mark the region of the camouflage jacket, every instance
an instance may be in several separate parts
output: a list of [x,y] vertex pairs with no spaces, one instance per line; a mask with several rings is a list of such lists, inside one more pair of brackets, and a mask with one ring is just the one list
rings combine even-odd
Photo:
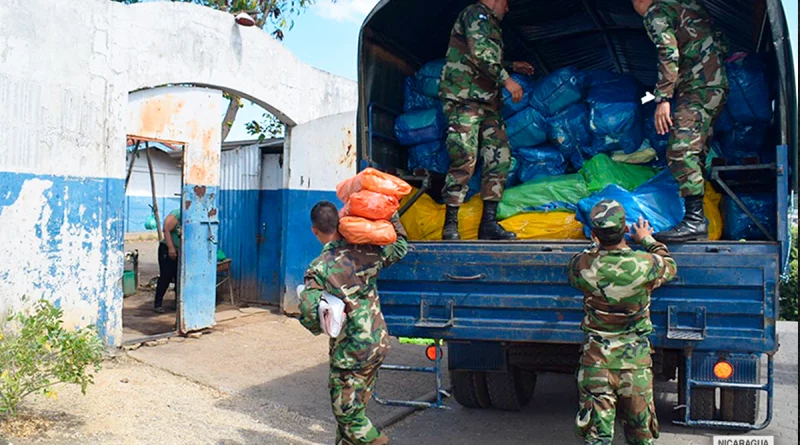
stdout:
[[570,284],[584,293],[584,317],[582,325],[585,337],[581,360],[581,366],[615,369],[637,369],[651,366],[651,351],[648,335],[654,331],[650,318],[650,295],[653,290],[674,278],[676,273],[676,263],[671,257],[666,246],[649,236],[642,243],[647,252],[633,250],[629,248],[616,250],[591,249],[572,257],[568,270]]
[[459,102],[472,101],[488,104],[499,108],[501,85],[510,77],[507,69],[511,65],[503,62],[503,45],[500,21],[491,9],[481,3],[475,3],[464,9],[458,17],[453,27],[446,56],[446,63],[442,73],[439,94],[442,99]]
[[691,91],[706,88],[717,88],[728,89],[728,82],[724,66],[726,47],[722,34],[714,29],[710,16],[698,0],[655,0],[644,16],[644,24],[650,38],[658,48],[658,80],[656,86],[655,96],[667,99],[672,98],[675,92]]
[[311,264],[305,274],[305,289],[300,296],[300,323],[316,336],[322,332],[319,322],[318,308],[323,290],[345,301],[346,322],[339,337],[330,340],[330,365],[335,368],[346,369],[361,369],[381,361],[389,350],[388,333],[381,309],[376,284],[379,272],[384,268],[400,260],[406,255],[408,247],[406,233],[396,216],[393,220],[399,238],[394,244],[382,247],[369,245],[351,245],[343,240],[334,241],[324,246],[321,254]]

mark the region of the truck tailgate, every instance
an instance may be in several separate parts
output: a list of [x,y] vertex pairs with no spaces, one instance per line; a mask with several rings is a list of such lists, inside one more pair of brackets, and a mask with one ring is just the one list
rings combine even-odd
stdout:
[[[513,243],[471,242],[412,243],[408,257],[382,272],[379,282],[381,303],[391,335],[450,339],[518,342],[581,343],[582,295],[567,284],[566,267],[571,256],[585,248],[585,242],[517,242]],[[774,243],[711,242],[669,246],[678,264],[678,276],[673,282],[655,291],[651,309],[656,332],[653,337],[654,347],[682,348],[687,338],[697,338],[696,349],[739,351],[771,351],[776,349],[775,326],[778,300],[775,289],[778,278],[779,245]]]

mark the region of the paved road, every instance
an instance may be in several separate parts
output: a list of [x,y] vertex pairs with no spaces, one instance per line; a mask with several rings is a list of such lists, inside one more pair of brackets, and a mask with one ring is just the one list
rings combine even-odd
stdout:
[[[447,402],[452,409],[445,411],[426,411],[416,414],[393,426],[388,431],[394,445],[415,444],[501,445],[535,445],[578,444],[582,443],[573,435],[573,420],[577,403],[576,386],[573,377],[562,375],[543,375],[539,382],[532,403],[522,412],[514,413],[486,410],[473,410],[462,408],[453,399]],[[765,431],[751,434],[775,436],[777,445],[793,445],[798,443],[798,323],[782,323],[778,325],[781,346],[776,358],[775,374],[776,382],[774,419]],[[671,409],[676,400],[675,385],[671,383],[665,385],[657,395],[657,408],[662,427],[662,434],[658,443],[668,445],[710,445],[715,431],[683,428],[671,424],[672,414]],[[624,440],[618,435],[614,444],[623,444]]]

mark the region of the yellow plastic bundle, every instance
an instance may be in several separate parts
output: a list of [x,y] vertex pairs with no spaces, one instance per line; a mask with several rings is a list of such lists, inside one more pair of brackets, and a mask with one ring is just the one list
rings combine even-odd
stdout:
[[[410,241],[428,241],[441,240],[445,216],[445,205],[436,203],[429,195],[423,194],[401,217],[401,221],[409,236]],[[463,240],[476,240],[483,207],[482,199],[477,195],[461,206],[459,213],[459,231]],[[415,189],[401,200],[401,207],[418,191]]]
[[722,195],[716,191],[710,183],[706,181],[705,185],[704,204],[704,213],[709,222],[708,229],[709,240],[714,241],[722,239],[723,227],[723,221],[719,207],[721,201]]
[[517,234],[518,239],[525,240],[533,240],[546,239],[550,240],[585,239],[583,231],[583,224],[576,220],[575,213],[554,211],[555,212],[540,212],[520,214],[507,219],[500,222],[502,227]]

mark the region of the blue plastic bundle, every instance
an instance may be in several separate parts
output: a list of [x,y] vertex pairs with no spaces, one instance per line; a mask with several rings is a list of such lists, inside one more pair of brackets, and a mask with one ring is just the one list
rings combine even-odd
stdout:
[[774,162],[776,159],[776,152],[774,147],[767,143],[769,124],[765,123],[760,123],[753,125],[745,125],[736,123],[731,131],[720,133],[715,138],[719,143],[721,151],[721,155],[726,158],[728,164],[742,164],[746,158],[758,158],[759,162],[766,163]]
[[531,107],[527,107],[506,121],[506,130],[509,142],[512,148],[532,147],[542,144],[547,141],[547,124],[545,118],[541,114]]
[[742,124],[753,124],[770,121],[772,114],[772,107],[769,86],[767,79],[766,68],[760,57],[751,54],[733,58],[725,64],[730,87],[730,92],[727,100],[726,107],[735,122]]
[[[724,224],[723,235],[724,239],[735,240],[745,239],[750,240],[766,240],[767,238],[752,221],[732,199],[726,196],[723,201],[722,212],[724,216]],[[767,193],[754,193],[750,194],[737,194],[744,204],[762,225],[774,236],[776,232],[776,222],[777,210],[775,196]]]
[[590,128],[593,134],[592,144],[586,157],[591,157],[599,153],[604,153],[621,150],[628,154],[635,152],[639,149],[644,138],[642,130],[641,111],[641,105],[636,102],[595,102],[590,105]]
[[633,102],[640,103],[641,99],[645,93],[645,88],[640,82],[630,75],[617,73],[610,71],[588,71],[584,73],[585,81],[588,89],[587,96],[587,102],[592,103],[600,102],[604,103],[615,102]]
[[601,191],[578,202],[577,219],[584,224],[584,231],[587,238],[591,237],[590,213],[593,207],[602,200],[612,199],[622,204],[626,213],[626,222],[629,226],[637,222],[640,217],[648,220],[656,232],[668,230],[675,226],[684,216],[684,206],[683,199],[679,197],[678,185],[670,172],[666,169],[637,188],[632,193],[616,185],[610,185]]
[[403,112],[416,111],[442,107],[439,99],[426,96],[418,92],[414,89],[415,79],[412,77],[406,77],[404,84],[404,99]]
[[556,146],[566,160],[568,160],[572,167],[576,170],[580,169],[583,164],[582,148],[591,146],[592,138],[589,127],[589,112],[587,106],[583,103],[577,103],[569,106],[548,120],[548,140]]
[[423,144],[443,139],[446,133],[447,121],[442,110],[438,108],[409,112],[398,117],[395,122],[394,130],[397,138],[401,145],[412,146]]
[[449,171],[450,158],[446,148],[445,140],[436,141],[414,146],[409,149],[408,169],[412,171],[416,169],[425,169],[431,172],[445,174]]
[[584,95],[584,80],[583,73],[572,67],[566,67],[553,72],[536,82],[531,92],[530,102],[531,106],[547,117],[553,116],[568,106],[581,101]]
[[525,183],[544,176],[554,176],[564,174],[567,166],[563,156],[560,151],[555,148],[548,146],[540,146],[538,147],[516,149],[513,153],[517,161],[515,176],[520,183]]
[[445,59],[439,59],[425,64],[415,75],[415,90],[419,93],[429,97],[438,98],[440,80],[445,63]]
[[522,86],[524,93],[523,98],[518,102],[513,102],[511,95],[504,87],[502,93],[503,102],[502,113],[504,118],[507,119],[516,114],[524,110],[529,104],[530,94],[534,84],[534,81],[532,77],[514,73],[510,76]]
[[730,113],[727,109],[727,107],[724,107],[717,119],[714,125],[714,131],[718,133],[721,132],[725,132],[733,130],[735,123]]

